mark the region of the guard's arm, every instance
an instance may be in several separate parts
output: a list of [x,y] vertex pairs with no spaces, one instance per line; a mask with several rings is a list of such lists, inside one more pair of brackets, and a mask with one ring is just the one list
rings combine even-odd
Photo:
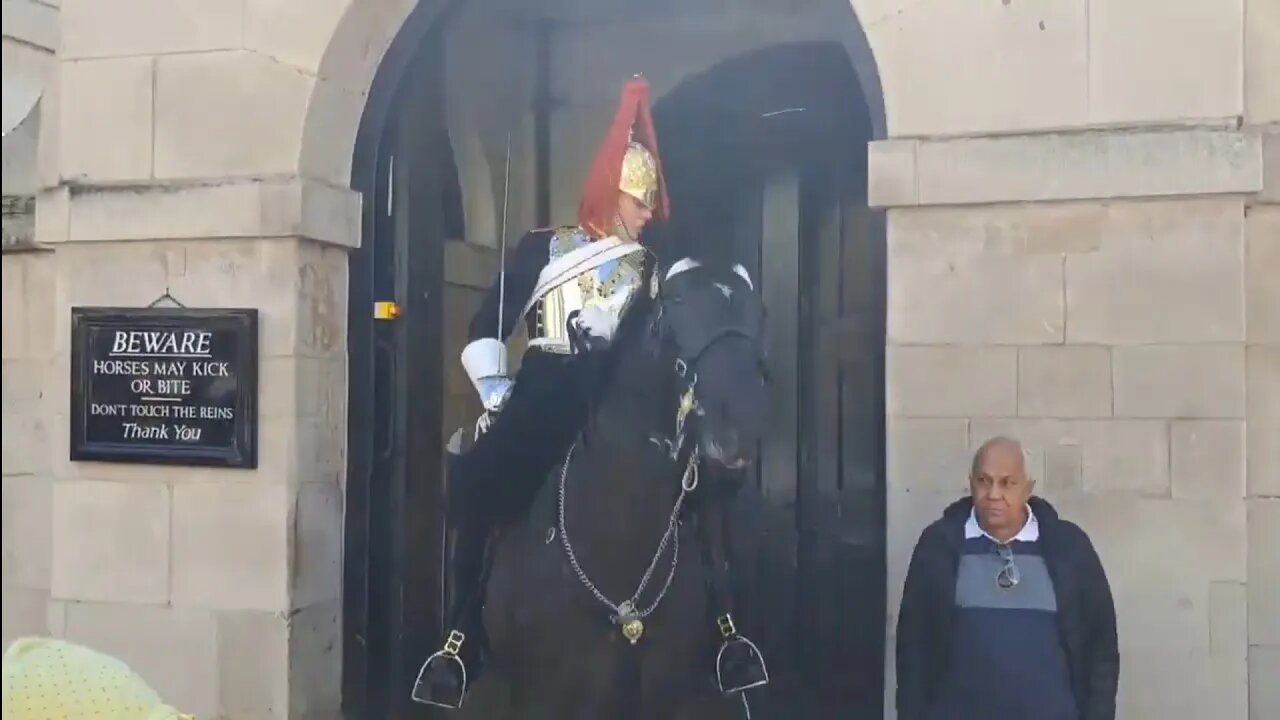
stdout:
[[486,410],[498,412],[504,403],[512,385],[509,375],[506,341],[522,318],[519,314],[535,288],[540,271],[548,259],[550,233],[536,231],[525,234],[506,263],[505,289],[501,275],[495,278],[470,323],[468,336],[469,342],[462,352],[461,359],[463,366],[476,389]]

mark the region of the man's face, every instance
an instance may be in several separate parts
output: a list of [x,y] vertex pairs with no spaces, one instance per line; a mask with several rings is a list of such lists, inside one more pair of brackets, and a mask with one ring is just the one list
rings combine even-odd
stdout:
[[1015,530],[1026,522],[1026,505],[1034,486],[1027,476],[1023,455],[1016,447],[1005,445],[995,445],[987,449],[978,470],[971,479],[970,486],[975,508],[983,526],[989,529],[1002,529]]
[[619,192],[619,200],[618,215],[622,229],[626,235],[625,240],[637,240],[641,232],[652,216],[652,210],[628,193]]

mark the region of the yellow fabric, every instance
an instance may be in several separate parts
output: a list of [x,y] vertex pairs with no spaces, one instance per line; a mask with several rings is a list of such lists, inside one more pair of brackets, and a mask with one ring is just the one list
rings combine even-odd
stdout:
[[13,642],[3,655],[3,720],[195,720],[192,716],[182,714],[165,704],[154,690],[122,661],[81,645],[49,638],[23,638]]

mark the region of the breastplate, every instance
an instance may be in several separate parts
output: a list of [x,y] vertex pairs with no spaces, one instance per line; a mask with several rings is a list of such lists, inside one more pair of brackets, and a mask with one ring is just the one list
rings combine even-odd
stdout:
[[[642,275],[643,249],[637,250],[620,258],[606,261],[560,283],[550,290],[537,302],[533,336],[529,344],[547,351],[566,354],[573,352],[566,324],[573,314],[593,305],[604,309],[612,319],[615,327],[642,287]],[[552,262],[592,242],[591,238],[577,226],[558,229],[550,240],[549,259]]]

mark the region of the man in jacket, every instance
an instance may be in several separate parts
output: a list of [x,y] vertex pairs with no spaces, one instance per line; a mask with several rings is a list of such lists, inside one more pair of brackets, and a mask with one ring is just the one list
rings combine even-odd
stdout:
[[909,565],[897,627],[897,704],[899,720],[1114,720],[1119,664],[1114,604],[1105,571],[1085,531],[1059,516],[1049,503],[1032,495],[1035,483],[1027,476],[1024,451],[1016,440],[996,436],[976,451],[970,473],[970,496],[953,503],[920,536]]

